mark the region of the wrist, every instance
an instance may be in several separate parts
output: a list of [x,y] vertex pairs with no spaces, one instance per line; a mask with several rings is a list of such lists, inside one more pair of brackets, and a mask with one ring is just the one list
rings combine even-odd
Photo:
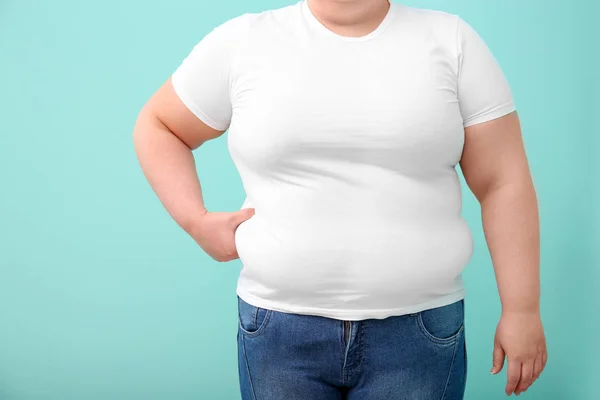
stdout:
[[203,225],[204,218],[209,212],[204,208],[202,208],[193,213],[190,213],[186,219],[181,223],[181,227],[190,235],[194,236],[194,233],[198,232],[199,228]]
[[502,314],[505,315],[509,314],[512,315],[540,315],[540,308],[539,304],[520,304],[502,305]]

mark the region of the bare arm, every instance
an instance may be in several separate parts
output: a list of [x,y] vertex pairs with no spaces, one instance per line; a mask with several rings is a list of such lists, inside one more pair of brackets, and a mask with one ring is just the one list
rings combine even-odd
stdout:
[[133,137],[136,153],[141,167],[149,183],[167,210],[176,222],[188,232],[195,223],[196,219],[206,213],[204,206],[200,184],[196,171],[192,150],[196,149],[204,142],[217,137],[223,133],[211,128],[198,119],[188,110],[175,93],[169,79],[150,99],[141,110],[134,129]]
[[151,98],[142,109],[138,117],[133,134],[133,140],[137,156],[145,176],[156,194],[168,212],[178,224],[196,240],[208,254],[219,261],[226,261],[237,258],[233,236],[236,226],[252,215],[252,210],[244,210],[232,213],[208,213],[204,205],[200,183],[197,175],[192,151],[208,140],[218,137],[224,132],[213,129],[198,119],[181,101],[168,80]]
[[516,112],[508,116],[466,128],[465,133],[465,147],[460,165],[468,185],[481,204],[483,227],[495,270],[503,311],[528,312],[539,312],[540,287],[539,282],[539,226],[537,200],[523,145],[519,120]]
[[505,355],[509,358],[509,380],[506,393],[514,391],[519,393],[527,389],[540,373],[546,362],[545,340],[540,317],[540,276],[539,272],[540,256],[539,222],[537,200],[523,144],[519,119],[516,112],[494,120],[465,128],[465,145],[460,165],[468,185],[481,204],[483,227],[493,263],[502,305],[502,317],[496,334],[493,372],[497,374],[502,368]]

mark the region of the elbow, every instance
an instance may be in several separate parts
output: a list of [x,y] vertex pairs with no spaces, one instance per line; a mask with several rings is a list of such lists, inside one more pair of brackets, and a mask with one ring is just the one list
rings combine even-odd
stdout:
[[492,199],[496,199],[500,198],[508,200],[525,200],[535,202],[537,205],[537,195],[533,183],[531,179],[513,179],[499,182],[491,182],[472,189],[473,193],[481,205]]
[[134,143],[138,140],[143,132],[148,131],[144,128],[151,124],[151,120],[152,116],[151,112],[148,109],[147,105],[144,105],[137,115],[134,125],[132,133],[132,139]]
[[160,135],[166,134],[173,135],[160,121],[154,112],[146,104],[140,111],[135,122],[132,134],[132,139],[134,147],[137,151],[144,146],[145,143],[152,141]]

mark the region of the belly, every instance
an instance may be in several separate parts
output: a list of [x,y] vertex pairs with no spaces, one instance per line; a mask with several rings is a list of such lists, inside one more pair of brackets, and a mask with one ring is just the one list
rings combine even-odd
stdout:
[[354,307],[376,309],[400,308],[417,304],[456,291],[460,276],[472,253],[472,239],[470,230],[462,218],[425,223],[415,220],[390,217],[387,224],[382,225],[377,217],[369,218],[369,215],[349,216],[343,219],[329,218],[312,218],[306,215],[277,221],[264,218],[259,211],[253,217],[239,226],[236,232],[236,245],[243,265],[239,282],[245,292],[269,302],[291,304],[314,308],[350,309]]

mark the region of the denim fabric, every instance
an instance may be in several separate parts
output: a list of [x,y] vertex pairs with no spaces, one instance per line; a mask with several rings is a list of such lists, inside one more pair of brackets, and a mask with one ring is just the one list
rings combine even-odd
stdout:
[[245,302],[238,296],[239,326],[237,338],[239,375],[242,400],[405,400],[462,400],[465,388],[467,367],[464,328],[464,301],[410,315],[355,321],[343,321],[323,317],[285,313],[256,307]]

